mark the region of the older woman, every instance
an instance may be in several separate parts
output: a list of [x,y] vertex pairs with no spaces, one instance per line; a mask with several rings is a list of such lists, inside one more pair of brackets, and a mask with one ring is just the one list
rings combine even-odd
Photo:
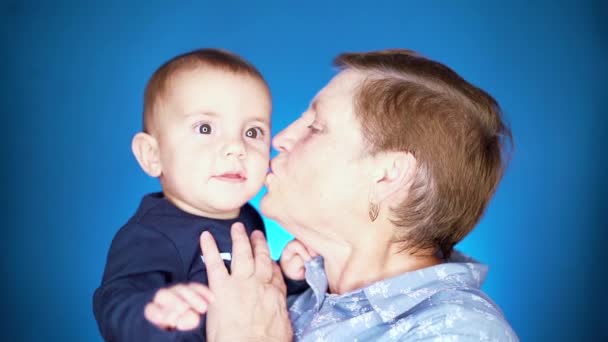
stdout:
[[280,154],[271,162],[272,170],[267,179],[268,192],[260,204],[263,213],[277,221],[298,239],[321,256],[306,262],[306,280],[311,288],[289,299],[288,309],[293,331],[288,328],[283,286],[275,269],[273,274],[265,243],[259,234],[252,237],[253,255],[242,230],[235,226],[233,272],[229,276],[214,249],[212,240],[206,233],[200,240],[210,276],[210,287],[217,297],[209,309],[208,336],[211,340],[276,338],[308,341],[449,340],[518,340],[498,307],[480,289],[488,268],[453,252],[453,247],[471,231],[482,215],[503,174],[506,146],[510,145],[511,135],[502,120],[498,104],[489,94],[467,82],[446,66],[405,50],[386,51],[340,55],[334,62],[341,70],[316,96],[307,111],[274,139],[273,144]]

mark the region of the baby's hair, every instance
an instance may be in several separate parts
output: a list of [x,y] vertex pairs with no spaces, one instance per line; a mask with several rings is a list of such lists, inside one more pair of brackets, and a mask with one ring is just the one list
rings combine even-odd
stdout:
[[225,50],[209,48],[196,50],[176,56],[163,64],[155,71],[147,83],[144,95],[143,124],[143,131],[149,133],[152,128],[152,118],[158,110],[161,99],[166,93],[173,78],[181,72],[194,70],[203,67],[231,72],[250,76],[260,80],[268,90],[269,88],[260,71],[250,63],[241,57],[231,52]]

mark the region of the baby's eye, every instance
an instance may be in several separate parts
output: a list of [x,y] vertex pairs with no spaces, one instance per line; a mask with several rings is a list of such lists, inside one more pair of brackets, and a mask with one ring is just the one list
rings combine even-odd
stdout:
[[210,124],[206,123],[205,123],[198,125],[198,133],[203,134],[211,134],[212,129]]
[[249,129],[245,132],[246,137],[250,138],[255,139],[264,135],[264,133],[262,129],[258,127],[254,127]]

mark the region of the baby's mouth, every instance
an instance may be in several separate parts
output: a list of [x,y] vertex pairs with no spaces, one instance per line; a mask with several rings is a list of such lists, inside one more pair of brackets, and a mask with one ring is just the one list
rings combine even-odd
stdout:
[[242,173],[238,172],[227,172],[229,173],[225,173],[212,177],[222,181],[231,182],[237,183],[246,181],[247,180],[246,176]]

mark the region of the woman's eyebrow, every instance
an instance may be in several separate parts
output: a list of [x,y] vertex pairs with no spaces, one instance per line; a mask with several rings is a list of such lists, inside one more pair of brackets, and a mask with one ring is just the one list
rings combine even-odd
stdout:
[[315,98],[311,104],[310,106],[313,111],[317,113],[320,108],[322,103],[318,98]]

